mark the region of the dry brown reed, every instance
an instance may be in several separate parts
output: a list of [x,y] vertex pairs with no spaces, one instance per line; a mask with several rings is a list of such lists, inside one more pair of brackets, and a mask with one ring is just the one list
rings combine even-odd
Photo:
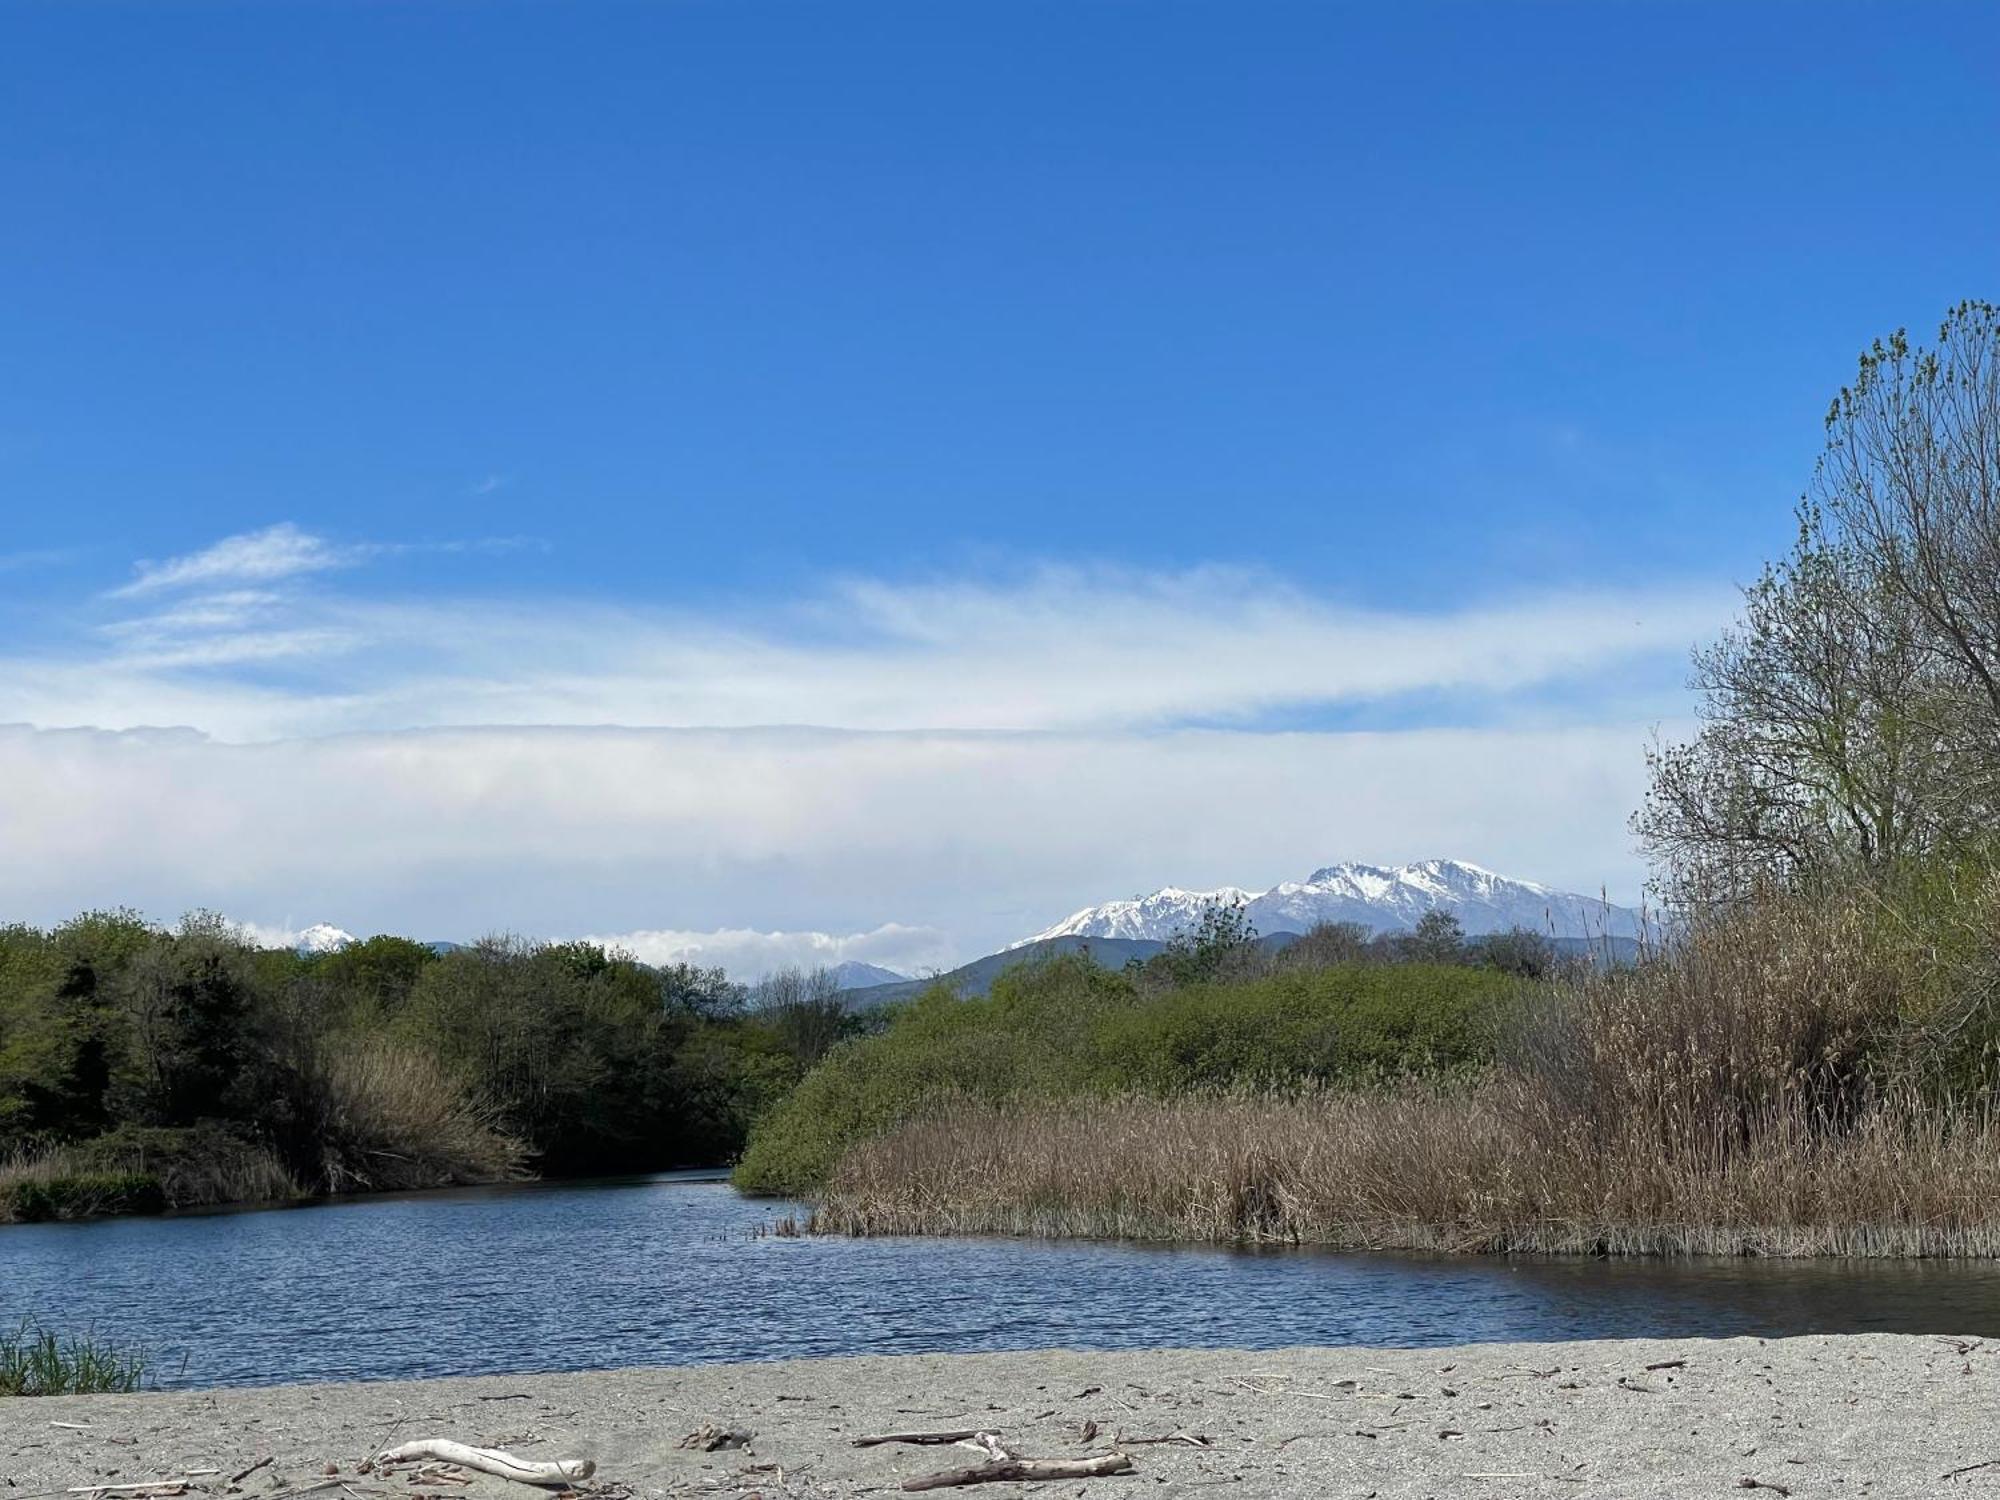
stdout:
[[1949,1125],[1877,1112],[1836,1137],[1773,1121],[1744,1149],[1706,1159],[1604,1148],[1590,1138],[1536,1139],[1484,1088],[1454,1097],[1414,1090],[1283,1099],[1152,1099],[958,1107],[861,1145],[844,1160],[819,1214],[817,1227],[838,1233],[975,1233],[1321,1245],[1340,1248],[1502,1252],[1912,1256],[2000,1254],[2000,1132],[1990,1120]]
[[70,1219],[226,1203],[282,1201],[300,1196],[298,1184],[271,1150],[212,1133],[195,1148],[160,1148],[139,1134],[18,1152],[0,1162],[0,1221],[49,1218]]
[[821,1210],[820,1228],[853,1233],[1006,1233],[1460,1251],[1904,1256],[2000,1254],[2000,1124],[1991,1113],[1890,1081],[1873,1064],[1904,1025],[1911,960],[1862,897],[1833,902],[1774,901],[1707,925],[1638,970],[1582,976],[1548,993],[1521,1020],[1491,1073],[1467,1088],[1406,1084],[1364,1092],[976,1103],[955,1100],[851,1150],[838,1167]]
[[480,1104],[429,1055],[371,1038],[341,1046],[324,1064],[319,1139],[322,1143],[321,1179],[329,1192],[407,1189],[502,1181],[523,1177],[528,1153],[523,1144],[498,1128],[493,1112]]

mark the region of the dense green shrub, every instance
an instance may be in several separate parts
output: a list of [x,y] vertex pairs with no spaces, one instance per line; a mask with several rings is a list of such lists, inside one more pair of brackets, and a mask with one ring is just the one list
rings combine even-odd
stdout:
[[1255,1087],[1358,1084],[1408,1076],[1457,1077],[1473,1073],[1492,1058],[1501,1019],[1528,989],[1524,982],[1493,971],[1446,965],[1349,965],[1238,982],[1199,983],[1148,995],[1148,984],[1071,955],[1010,969],[986,998],[961,1000],[940,987],[920,995],[882,1035],[852,1041],[837,1049],[754,1129],[736,1181],[750,1191],[789,1193],[814,1191],[852,1143],[951,1101],[1198,1091]]
[[755,1116],[796,1083],[812,1059],[788,1013],[747,1011],[744,992],[718,970],[651,966],[587,943],[543,944],[498,938],[446,953],[399,937],[374,937],[327,956],[258,949],[220,919],[198,913],[169,930],[125,911],[89,913],[53,929],[0,926],[0,1218],[69,1217],[356,1190],[503,1180],[529,1167],[550,1173],[638,1170],[734,1160]]

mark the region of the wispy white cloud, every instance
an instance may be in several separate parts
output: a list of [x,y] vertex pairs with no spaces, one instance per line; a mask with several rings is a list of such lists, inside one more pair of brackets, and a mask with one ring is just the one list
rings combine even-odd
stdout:
[[276,584],[314,574],[355,567],[382,558],[422,554],[503,553],[539,546],[531,537],[493,537],[416,542],[358,542],[339,544],[287,522],[254,531],[230,536],[196,552],[161,561],[142,561],[134,565],[133,580],[110,592],[112,598],[129,599],[187,589],[233,584]]
[[1060,731],[1255,722],[1264,716],[1422,695],[1496,700],[1648,658],[1677,658],[1728,612],[1727,592],[1707,586],[1542,592],[1435,613],[1362,608],[1313,594],[1272,575],[1212,568],[1165,572],[1048,567],[1008,579],[838,580],[785,606],[692,614],[560,599],[468,602],[289,587],[191,589],[193,578],[387,551],[380,543],[343,550],[283,526],[222,544],[144,575],[182,581],[170,602],[106,621],[97,647],[0,660],[0,719],[118,727],[174,721],[242,739],[463,724],[616,724],[681,728],[802,724],[872,730]]
[[180,588],[228,583],[267,583],[348,565],[358,556],[290,523],[280,523],[258,531],[231,536],[197,552],[164,560],[138,562],[133,580],[114,592],[119,597],[140,596]]

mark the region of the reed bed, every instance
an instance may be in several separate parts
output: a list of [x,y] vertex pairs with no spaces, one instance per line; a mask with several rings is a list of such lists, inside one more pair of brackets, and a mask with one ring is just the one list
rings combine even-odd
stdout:
[[527,1175],[528,1148],[499,1128],[496,1111],[477,1099],[428,1054],[365,1039],[337,1050],[324,1064],[317,1101],[320,1112],[313,1135],[321,1144],[315,1177],[327,1192],[396,1190],[517,1180]]
[[17,1152],[0,1159],[0,1224],[48,1219],[89,1217],[107,1213],[141,1211],[164,1206],[157,1177],[143,1172],[79,1161],[76,1154],[58,1147],[36,1151]]
[[1578,976],[1545,992],[1514,1017],[1494,1065],[1469,1085],[1408,1080],[1368,1089],[988,1100],[952,1096],[847,1151],[830,1177],[817,1227],[844,1233],[982,1233],[1320,1245],[1353,1249],[1692,1255],[1994,1256],[2000,1253],[2000,1127],[1985,1093],[1943,1093],[1906,1068],[1937,978],[1865,898],[1772,902],[1703,926],[1638,970]]
[[224,1203],[285,1201],[300,1196],[298,1183],[273,1152],[212,1128],[187,1131],[131,1131],[86,1142],[49,1145],[0,1158],[0,1223],[89,1218],[109,1214],[143,1213]]
[[1695,1255],[1993,1256],[2000,1253],[2000,1131],[1989,1120],[1972,1125],[1876,1114],[1838,1136],[1812,1135],[1775,1122],[1747,1147],[1669,1158],[1634,1136],[1617,1143],[1535,1136],[1491,1089],[1453,1097],[1412,1089],[1366,1095],[963,1104],[860,1145],[843,1162],[815,1220],[821,1231],[856,1234],[1010,1234],[1437,1251]]

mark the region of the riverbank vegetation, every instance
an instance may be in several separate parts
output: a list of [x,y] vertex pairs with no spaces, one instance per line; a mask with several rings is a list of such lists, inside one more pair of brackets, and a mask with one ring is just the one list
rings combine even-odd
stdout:
[[[1829,413],[1827,449],[1799,511],[1796,547],[1748,590],[1740,624],[1694,658],[1700,732],[1653,754],[1651,794],[1634,820],[1672,912],[1664,937],[1631,966],[1524,966],[1519,987],[1438,1012],[1421,1045],[1383,1050],[1371,1010],[1326,1003],[1358,981],[1353,954],[1289,990],[1280,1011],[1310,1021],[1221,1067],[1176,1068],[1217,1050],[1173,1031],[1169,1015],[1208,1010],[1201,1036],[1228,1034],[1231,996],[1175,973],[1105,1004],[1111,1023],[1082,1007],[1075,1056],[1021,1072],[1002,1025],[911,1014],[884,1038],[838,1051],[798,1094],[825,1107],[810,1123],[781,1106],[754,1135],[742,1176],[748,1185],[819,1186],[821,1227],[858,1232],[996,1231],[1481,1250],[2000,1255],[2000,845],[2000,309],[1970,303],[1952,311],[1929,350],[1898,336],[1871,347]],[[998,1052],[997,1067],[926,1046],[956,1025]],[[1053,972],[1016,987],[1086,990]],[[1421,983],[1422,965],[1394,973],[1394,983]]]
[[1511,999],[1489,1066],[1458,1076],[1417,1067],[1402,1078],[1188,1091],[934,1097],[895,1126],[844,1150],[829,1176],[817,1225],[838,1232],[1081,1235],[1435,1250],[1754,1254],[2000,1254],[2000,1129],[1989,1106],[1998,1032],[1990,1015],[1967,1015],[1958,983],[1981,980],[1984,960],[1941,981],[1934,935],[1988,929],[2000,915],[2000,891],[1987,882],[1928,937],[1906,927],[1898,911],[1871,898],[1775,900],[1703,925],[1653,961],[1632,970],[1586,972]]
[[1198,1096],[1223,1091],[1348,1086],[1411,1077],[1466,1079],[1490,1060],[1501,1018],[1524,1001],[1528,982],[1498,969],[1446,963],[1291,965],[1271,974],[1246,933],[1223,913],[1208,937],[1179,954],[1185,980],[1163,966],[1109,971],[1080,953],[1020,966],[1003,974],[985,998],[963,999],[939,987],[920,996],[879,1035],[856,1039],[836,1050],[756,1127],[735,1180],[748,1191],[810,1195],[825,1186],[849,1149],[907,1120],[972,1105],[984,1121],[986,1107],[1019,1100]]
[[63,1336],[30,1323],[10,1332],[0,1331],[0,1398],[133,1392],[141,1387],[148,1364],[142,1351],[123,1348],[87,1334]]
[[127,912],[90,913],[54,929],[0,928],[0,1222],[506,1180],[529,1173],[576,1174],[730,1162],[740,1151],[751,1120],[792,1085],[850,1023],[826,988],[806,977],[759,1000],[714,970],[651,967],[587,944],[531,944],[499,939],[445,952],[397,937],[378,937],[323,956],[256,948],[220,920],[196,915],[169,931]]

